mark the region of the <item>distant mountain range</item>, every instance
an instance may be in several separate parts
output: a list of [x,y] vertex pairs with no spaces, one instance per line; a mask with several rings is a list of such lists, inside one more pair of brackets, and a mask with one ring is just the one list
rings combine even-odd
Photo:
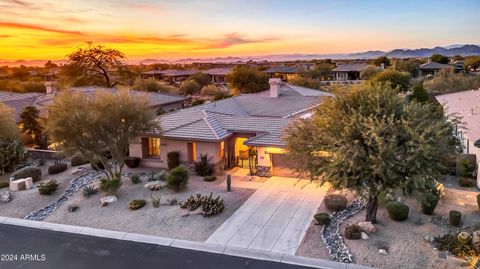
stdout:
[[[480,55],[480,45],[467,45],[455,44],[449,46],[441,47],[413,49],[396,49],[389,51],[379,51],[379,50],[354,53],[319,54],[282,54],[258,56],[235,57],[231,56],[227,57],[199,58],[185,58],[176,60],[156,59],[130,60],[130,64],[142,64],[146,65],[158,63],[168,63],[172,64],[177,63],[208,62],[221,62],[228,63],[252,61],[272,61],[270,62],[281,61],[310,60],[317,59],[349,59],[353,60],[364,59],[372,59],[381,56],[386,56],[390,58],[420,58],[429,57],[435,54],[441,54],[447,56],[452,56],[459,55],[463,56]],[[25,60],[9,61],[0,59],[0,66],[6,65],[13,66],[25,65],[28,66],[38,66],[46,64],[47,60]],[[66,62],[65,60],[54,60],[55,63],[62,64]]]

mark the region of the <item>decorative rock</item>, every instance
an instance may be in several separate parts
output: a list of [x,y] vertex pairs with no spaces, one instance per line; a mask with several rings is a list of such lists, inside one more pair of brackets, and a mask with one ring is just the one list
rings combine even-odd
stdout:
[[386,250],[382,249],[378,249],[380,250],[378,251],[380,254],[387,255],[388,254]]
[[72,170],[71,174],[74,175],[79,173],[85,171],[85,168],[83,167],[79,167],[75,168],[74,170]]
[[438,252],[438,257],[443,259],[447,259],[448,257],[446,252]]
[[13,196],[10,191],[7,191],[0,193],[0,202],[5,203],[9,203],[13,198]]
[[160,181],[152,181],[145,184],[144,183],[144,187],[152,191],[157,191],[166,186],[167,184],[166,182]]
[[474,233],[473,231],[472,240],[472,246],[476,252],[479,252],[480,250],[480,231],[475,231]]
[[70,206],[69,204],[67,208],[69,212],[74,212],[79,208],[78,205],[74,204],[71,204]]
[[369,237],[365,232],[361,232],[361,239],[366,240],[370,239],[369,238]]
[[425,238],[426,241],[432,243],[430,242],[434,242],[435,238],[433,235],[426,235]]
[[100,199],[101,205],[102,207],[107,206],[112,203],[117,201],[117,197],[115,196],[108,196],[104,197]]
[[376,227],[370,222],[359,222],[357,224],[361,231],[366,233],[368,234],[375,233],[376,231]]

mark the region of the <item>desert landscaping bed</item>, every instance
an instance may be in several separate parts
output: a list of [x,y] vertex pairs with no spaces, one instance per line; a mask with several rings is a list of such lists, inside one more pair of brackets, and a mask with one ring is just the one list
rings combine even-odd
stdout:
[[[465,261],[456,258],[443,251],[438,251],[434,242],[431,242],[433,237],[442,235],[449,232],[449,230],[458,231],[463,230],[473,232],[475,223],[480,223],[480,213],[476,199],[478,192],[474,187],[459,187],[455,178],[447,178],[441,181],[445,186],[445,195],[438,203],[432,216],[422,214],[420,207],[415,197],[406,197],[402,201],[410,207],[409,215],[406,221],[398,222],[390,219],[384,205],[379,207],[377,216],[376,233],[368,234],[369,240],[353,240],[343,239],[346,245],[353,256],[353,263],[370,266],[377,268],[412,268],[438,268],[451,269],[465,266]],[[325,259],[329,259],[329,253],[321,238],[322,225],[317,225],[313,220],[298,250],[296,255]],[[462,214],[462,222],[459,228],[439,224],[439,219],[444,218],[441,222],[448,223],[449,210],[459,210]],[[365,217],[365,209],[345,220],[340,226],[340,233],[342,237],[346,226],[364,221]],[[329,212],[323,202],[318,212]],[[355,197],[347,193],[348,202],[354,201]],[[379,253],[380,249],[386,250],[386,254]]]

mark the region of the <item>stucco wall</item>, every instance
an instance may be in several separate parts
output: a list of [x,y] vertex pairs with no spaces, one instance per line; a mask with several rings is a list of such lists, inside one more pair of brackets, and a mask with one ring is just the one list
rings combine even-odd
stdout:
[[285,154],[287,153],[285,149],[280,148],[266,147],[259,147],[257,148],[258,160],[258,165],[261,166],[267,166],[271,167],[272,163],[271,158],[271,153],[278,154]]

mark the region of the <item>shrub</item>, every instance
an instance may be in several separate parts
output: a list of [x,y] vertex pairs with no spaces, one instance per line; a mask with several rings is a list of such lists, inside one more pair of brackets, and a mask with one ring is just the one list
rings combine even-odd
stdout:
[[224,203],[220,196],[213,198],[213,192],[208,196],[203,196],[200,194],[196,194],[196,196],[192,195],[184,202],[179,203],[180,207],[184,209],[188,209],[192,211],[202,206],[203,215],[204,217],[216,215],[221,213],[224,209]]
[[180,86],[180,92],[185,95],[189,95],[196,94],[200,92],[201,87],[196,81],[192,80],[186,80],[182,82]]
[[48,173],[51,174],[57,174],[67,170],[68,169],[68,165],[65,163],[57,163],[59,164],[54,164],[48,167]]
[[352,225],[348,225],[346,226],[344,234],[345,238],[352,240],[356,240],[361,239],[361,230],[358,225],[354,224]]
[[9,187],[9,182],[0,182],[0,190],[2,188]]
[[437,204],[439,199],[439,196],[432,193],[422,193],[420,196],[420,201],[423,214],[432,215]]
[[314,215],[314,219],[316,220],[319,225],[328,225],[331,221],[330,217],[327,213],[321,212],[323,213],[318,213]]
[[465,232],[460,232],[457,236],[457,240],[462,244],[466,245],[471,243],[472,238],[469,233]]
[[216,180],[218,178],[215,176],[206,176],[205,178],[204,176],[204,181],[208,182],[212,182]]
[[11,177],[13,177],[15,180],[30,177],[32,177],[33,182],[39,181],[41,179],[42,175],[42,171],[40,168],[31,166],[27,166],[14,172]]
[[462,215],[461,212],[455,210],[451,210],[449,213],[449,221],[451,226],[459,226],[460,224],[461,219]]
[[88,198],[96,194],[97,192],[98,194],[98,189],[91,185],[86,185],[88,186],[83,187],[82,194],[85,198]]
[[168,186],[178,191],[183,188],[187,185],[189,176],[188,171],[185,167],[181,166],[178,166],[170,171],[170,173],[167,177],[167,182]]
[[156,173],[152,173],[148,179],[149,183],[151,181],[165,181],[167,176],[167,172],[164,170],[159,171],[161,172]]
[[125,160],[125,165],[130,168],[135,168],[139,166],[140,162],[140,158],[136,157],[126,157]]
[[458,175],[462,176],[463,177],[472,176],[472,172],[474,171],[474,163],[470,160],[466,158],[459,158],[457,162],[458,162],[457,167],[458,165]]
[[347,206],[347,200],[345,196],[344,195],[336,194],[330,194],[332,195],[327,195],[324,199],[325,204],[328,209],[335,212],[344,210]]
[[116,178],[115,179],[111,179],[103,178],[101,179],[100,180],[100,184],[99,186],[101,191],[106,193],[110,195],[114,195],[122,185],[121,180]]
[[141,181],[139,176],[135,174],[133,175],[131,175],[130,178],[132,184],[139,184]]
[[82,165],[89,163],[89,161],[84,155],[80,153],[77,153],[71,157],[71,165],[72,167]]
[[57,181],[53,179],[51,179],[45,182],[41,182],[38,187],[39,193],[42,195],[50,195],[54,193],[58,188],[59,185]]
[[167,152],[167,161],[168,169],[170,170],[179,166],[180,164],[180,152],[177,151]]
[[104,170],[105,168],[101,161],[97,159],[92,159],[90,162],[92,169],[96,170],[96,171],[100,170]]
[[208,158],[207,154],[202,155],[201,153],[200,156],[200,161],[196,162],[195,165],[195,171],[197,175],[202,176],[211,176],[215,171],[215,165],[209,162],[211,158]]
[[145,206],[146,205],[146,201],[143,199],[136,199],[129,202],[129,208],[132,210],[136,210],[141,208]]
[[160,207],[161,201],[161,196],[153,197],[155,196],[151,195],[152,204],[154,208],[156,208]]
[[464,177],[460,178],[459,177],[458,184],[459,182],[459,186],[464,187],[473,187],[474,185],[473,180],[468,178],[462,178]]
[[409,211],[409,207],[403,203],[399,202],[392,202],[387,204],[387,211],[389,216],[392,220],[399,221],[403,221],[407,219],[408,217]]
[[209,95],[214,96],[220,91],[218,87],[212,84],[210,84],[202,87],[201,91],[201,95]]
[[457,257],[465,257],[469,256],[474,252],[473,248],[471,244],[464,244],[458,240],[458,234],[455,234],[449,233],[436,238],[435,239],[437,243],[437,248],[441,251],[449,251],[453,255]]

